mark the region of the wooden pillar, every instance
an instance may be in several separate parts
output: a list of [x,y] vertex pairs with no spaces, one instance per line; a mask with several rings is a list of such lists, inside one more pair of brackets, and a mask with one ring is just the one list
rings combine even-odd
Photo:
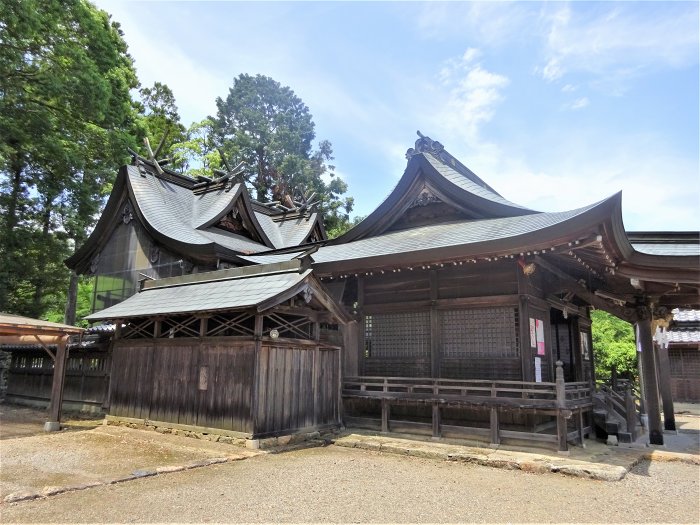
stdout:
[[656,353],[658,368],[658,378],[662,401],[664,417],[664,430],[676,431],[673,400],[672,393],[670,366],[667,343],[663,342],[656,345]]
[[49,409],[49,419],[44,426],[44,431],[57,431],[61,428],[60,424],[65,376],[65,372],[68,355],[67,346],[68,336],[64,336],[57,344],[57,350],[54,362],[54,369],[50,404]]
[[579,434],[579,441],[582,448],[586,448],[585,441],[585,426],[583,414],[583,409],[579,407],[577,422]]
[[255,434],[258,432],[258,410],[260,402],[259,398],[260,394],[261,355],[262,345],[263,327],[264,315],[256,312],[254,319],[254,336],[255,346],[254,344],[253,387],[251,408],[252,420],[252,433]]
[[563,361],[556,361],[556,393],[557,417],[558,452],[562,453],[568,453],[568,444],[567,440],[568,436],[567,419],[564,412],[566,411],[566,403],[565,384],[563,368]]
[[634,442],[637,436],[636,429],[637,426],[636,409],[634,398],[632,392],[632,385],[628,384],[626,388],[625,397],[625,406],[627,430],[631,435],[631,441]]
[[435,378],[440,377],[441,356],[440,355],[440,329],[439,314],[435,306],[438,299],[438,278],[436,270],[430,270],[429,276],[430,282],[430,295],[431,299],[430,320],[430,334],[431,356],[431,377]]
[[387,433],[385,432],[389,432],[390,406],[388,399],[381,399],[381,431]]
[[433,402],[432,407],[432,437],[437,438],[441,436],[441,415],[440,406],[438,402]]
[[635,330],[638,348],[640,352],[640,359],[643,363],[642,370],[644,376],[642,384],[644,388],[643,395],[648,421],[649,443],[655,445],[663,445],[663,435],[661,424],[658,389],[658,382],[654,354],[651,323],[651,312],[649,307],[642,305],[637,308],[638,319],[635,325]]
[[500,438],[499,415],[498,408],[493,406],[490,410],[490,439],[492,447],[500,445]]

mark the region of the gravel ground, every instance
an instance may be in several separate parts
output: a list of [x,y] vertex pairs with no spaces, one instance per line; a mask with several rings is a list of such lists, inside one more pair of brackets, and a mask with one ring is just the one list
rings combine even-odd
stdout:
[[423,522],[649,522],[700,523],[700,466],[679,463],[641,463],[620,482],[602,482],[556,475],[504,470],[475,465],[413,458],[331,446],[279,454],[267,454],[245,460],[53,496],[44,499],[1,505],[2,522]]

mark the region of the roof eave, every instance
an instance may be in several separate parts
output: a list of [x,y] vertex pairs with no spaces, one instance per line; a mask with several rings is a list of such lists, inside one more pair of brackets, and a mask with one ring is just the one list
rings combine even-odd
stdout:
[[397,254],[396,253],[339,261],[319,262],[312,265],[319,274],[325,274],[369,268],[396,266],[398,257],[402,264],[410,264],[427,263],[438,260],[455,260],[479,256],[490,256],[519,253],[525,251],[542,250],[587,236],[593,233],[599,233],[605,223],[610,223],[611,215],[619,205],[620,195],[616,194],[580,214],[546,228],[516,236],[464,244],[419,250]]
[[128,190],[126,182],[128,178],[128,166],[124,165],[118,171],[112,190],[104,209],[94,229],[82,245],[77,249],[73,255],[64,260],[64,264],[70,269],[79,274],[83,274],[89,269],[92,258],[102,249],[113,229],[120,220],[118,210],[132,194]]

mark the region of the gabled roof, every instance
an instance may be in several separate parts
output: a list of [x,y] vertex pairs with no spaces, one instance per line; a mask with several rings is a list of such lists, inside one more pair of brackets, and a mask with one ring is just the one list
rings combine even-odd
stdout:
[[[239,255],[257,253],[305,242],[320,223],[319,213],[314,212],[288,213],[270,209],[253,202],[243,184],[227,180],[199,182],[192,178],[168,171],[158,172],[154,165],[137,157],[135,164],[122,167],[118,174],[110,197],[100,219],[90,237],[65,264],[82,274],[89,268],[90,262],[101,249],[122,217],[125,208],[134,213],[151,237],[171,250],[195,261],[215,261],[220,258],[243,264],[248,264]],[[218,226],[233,215],[242,228],[234,232]]]
[[379,235],[391,229],[404,215],[411,208],[439,202],[444,204],[466,219],[490,219],[528,215],[537,212],[507,200],[444,149],[441,143],[419,134],[421,136],[407,153],[408,164],[400,180],[386,199],[367,217],[355,227],[328,244],[340,244]]
[[[477,220],[463,220],[390,232],[342,244],[322,246],[313,255],[314,265],[322,274],[330,266],[347,269],[354,267],[362,269],[390,265],[394,262],[429,262],[434,260],[491,254],[498,255],[518,253],[524,249],[550,248],[553,243],[562,242],[597,231],[599,227],[620,205],[620,193],[596,204],[567,212],[533,213],[524,216]],[[262,254],[243,257],[251,262],[262,263],[276,262],[294,257],[299,252],[283,254]]]
[[122,319],[151,316],[251,309],[261,312],[279,304],[306,290],[311,291],[310,297],[328,309],[342,322],[350,320],[344,310],[334,302],[323,287],[301,261],[296,260],[283,263],[216,271],[146,282],[143,290],[117,305],[85,317],[90,321]]
[[306,243],[318,231],[319,240],[326,238],[321,216],[318,212],[300,213],[287,213],[270,215],[269,209],[255,204],[255,215],[259,224],[276,249],[297,246]]

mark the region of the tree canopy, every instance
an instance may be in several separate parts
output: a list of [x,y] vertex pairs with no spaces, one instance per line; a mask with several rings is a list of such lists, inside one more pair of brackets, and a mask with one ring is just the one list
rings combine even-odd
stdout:
[[636,347],[634,332],[630,324],[601,310],[595,310],[591,313],[592,325],[593,350],[596,369],[596,377],[601,380],[608,380],[611,376],[611,371],[614,366],[619,375],[628,377],[634,380],[638,376]]
[[315,127],[310,110],[291,89],[266,76],[241,74],[236,78],[225,99],[217,98],[217,116],[212,120],[215,139],[226,156],[237,161],[245,161],[253,174],[249,181],[253,189],[255,198],[262,202],[284,200],[287,195],[294,198],[296,192],[315,192],[325,216],[327,230],[333,230],[348,221],[354,203],[352,197],[342,197],[347,191],[347,185],[334,173],[332,144],[326,140],[321,140],[314,151]]
[[0,311],[58,320],[66,303],[65,322],[75,323],[76,309],[88,311],[90,283],[69,272],[62,261],[85,241],[110,191],[119,166],[128,160],[128,149],[143,151],[142,140],[147,136],[154,151],[161,147],[157,160],[170,157],[170,167],[193,176],[210,176],[225,165],[245,161],[249,167],[249,187],[261,202],[297,197],[296,192],[315,193],[330,232],[346,229],[353,199],[345,196],[347,185],[334,174],[332,145],[326,140],[319,141],[314,150],[315,126],[308,108],[290,89],[265,76],[239,75],[225,100],[217,99],[217,115],[193,124],[188,130],[181,124],[174,93],[161,81],[141,88],[119,24],[86,0],[7,0],[0,4]]
[[0,4],[0,167],[0,209],[3,218],[0,228],[0,309],[38,317],[55,302],[64,300],[68,274],[62,261],[74,245],[83,241],[114,176],[114,167],[124,156],[126,145],[136,145],[135,108],[129,92],[139,84],[118,25],[104,12],[83,0],[8,0]]

